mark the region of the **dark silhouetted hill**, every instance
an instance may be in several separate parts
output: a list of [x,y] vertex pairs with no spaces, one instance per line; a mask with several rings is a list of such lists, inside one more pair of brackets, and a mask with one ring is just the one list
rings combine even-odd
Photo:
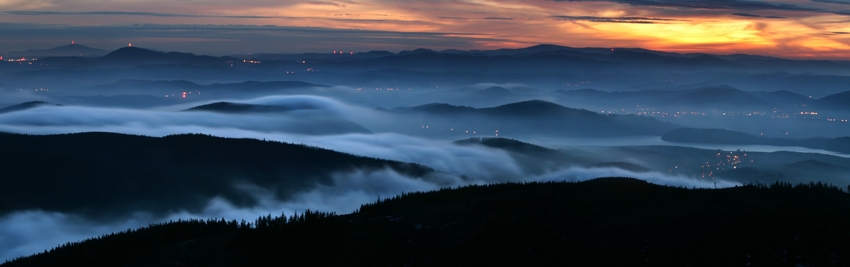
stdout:
[[831,110],[842,111],[850,111],[850,91],[843,92],[826,96],[817,100],[812,103],[812,106]]
[[491,137],[476,137],[467,139],[455,141],[456,144],[464,145],[477,144],[489,147],[502,149],[513,152],[537,154],[549,154],[556,153],[559,151],[548,148],[529,143],[523,142],[515,139]]
[[233,139],[199,135],[175,135],[159,138],[107,133],[80,133],[75,134],[35,136],[31,135],[0,134],[0,144],[3,148],[0,159],[4,166],[16,166],[3,169],[0,178],[0,196],[7,200],[0,203],[0,214],[24,210],[37,210],[78,213],[93,217],[115,216],[119,217],[142,211],[157,214],[176,210],[199,211],[212,197],[220,196],[238,206],[256,205],[256,196],[251,192],[241,189],[237,184],[249,184],[273,189],[273,197],[282,200],[296,192],[303,192],[320,184],[334,184],[332,177],[335,173],[382,170],[388,168],[413,177],[421,177],[431,172],[430,168],[418,165],[357,156],[314,147],[249,139]]
[[530,100],[487,108],[476,108],[456,106],[445,104],[432,104],[408,108],[398,108],[393,110],[398,116],[425,115],[429,124],[435,127],[450,128],[491,133],[498,129],[501,133],[567,136],[617,136],[640,135],[659,135],[678,127],[672,124],[661,122],[653,118],[629,115],[605,115],[581,109],[570,108],[546,101],[538,100]]
[[10,106],[4,107],[5,108],[0,108],[0,114],[12,112],[25,110],[42,106],[60,106],[60,105],[42,101],[30,101],[32,102],[27,102]]
[[434,114],[457,115],[462,114],[471,113],[476,111],[476,109],[471,107],[463,106],[458,106],[442,103],[432,103],[418,106],[410,107],[395,108],[393,111],[408,112],[416,112]]
[[[263,113],[284,112],[294,110],[297,108],[279,106],[238,103],[226,102],[214,102],[216,103],[207,104],[194,107],[184,110],[185,111],[205,111],[227,113]],[[302,107],[308,109],[309,109],[314,107]]]
[[769,186],[744,186],[717,190],[664,187],[629,178],[604,178],[576,183],[538,183],[483,185],[427,192],[408,193],[364,205],[353,214],[339,215],[310,211],[282,216],[263,216],[252,222],[218,219],[169,222],[63,245],[47,252],[9,262],[3,266],[64,266],[71,263],[87,266],[152,266],[175,265],[215,266],[403,266],[521,266],[540,265],[573,266],[743,266],[776,265],[801,266],[846,265],[850,259],[850,234],[846,230],[850,221],[850,196],[835,187],[819,183],[799,184],[776,183]]
[[531,118],[536,117],[548,117],[552,116],[561,117],[580,117],[599,118],[604,116],[597,113],[586,110],[569,108],[551,102],[540,100],[530,100],[508,104],[490,108],[480,109],[482,113],[493,116],[502,116],[509,117],[513,116],[520,117],[527,117]]
[[[256,96],[262,96],[274,93],[302,89],[306,90],[319,87],[319,88],[327,86],[298,81],[268,81],[264,82],[254,81],[249,81],[234,83],[216,83],[204,85],[184,80],[146,80],[124,79],[111,83],[98,85],[79,90],[90,93],[105,94],[141,94],[164,95],[173,95],[179,97],[184,92],[188,92],[193,93],[192,99],[208,96],[221,98],[226,97],[237,97],[242,98]],[[195,93],[202,93],[199,95]]]
[[107,96],[102,95],[90,96],[76,96],[60,97],[54,98],[59,101],[68,105],[83,106],[110,107],[125,108],[146,108],[172,105],[184,103],[179,97],[168,97],[139,94],[119,94]]
[[223,57],[201,56],[190,53],[170,52],[162,52],[136,47],[125,47],[116,50],[100,58],[99,61],[112,64],[134,66],[152,64],[160,65],[163,64],[176,64],[199,65],[226,65],[226,62],[241,62],[242,60],[230,57]]
[[100,57],[109,53],[109,51],[93,48],[78,44],[70,44],[43,50],[31,50],[7,53],[3,56],[12,57],[33,57],[37,58],[56,57]]

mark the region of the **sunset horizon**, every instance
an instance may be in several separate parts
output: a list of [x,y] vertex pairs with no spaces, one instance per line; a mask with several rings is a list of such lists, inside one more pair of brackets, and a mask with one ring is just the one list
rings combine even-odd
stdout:
[[246,1],[235,4],[224,1],[205,1],[202,6],[197,3],[145,2],[138,1],[65,3],[54,1],[32,3],[21,1],[0,1],[0,34],[10,37],[0,43],[4,52],[49,48],[65,40],[103,49],[113,49],[132,42],[153,49],[216,55],[258,53],[290,53],[323,52],[335,50],[358,51],[386,50],[395,52],[420,48],[434,49],[484,50],[530,47],[541,43],[573,47],[636,48],[678,53],[749,54],[793,59],[850,60],[850,1],[640,1],[610,0],[606,1],[443,1],[431,3],[413,1],[404,3],[377,1],[287,1],[282,2]]

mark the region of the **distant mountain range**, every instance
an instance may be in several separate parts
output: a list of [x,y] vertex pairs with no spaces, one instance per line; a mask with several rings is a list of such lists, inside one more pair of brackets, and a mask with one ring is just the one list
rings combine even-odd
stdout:
[[[591,106],[604,109],[619,109],[630,106],[629,111],[636,112],[633,108],[638,107],[662,109],[668,111],[738,111],[747,112],[760,111],[767,112],[775,110],[790,111],[810,110],[810,107],[822,107],[814,103],[816,99],[787,91],[761,92],[747,92],[728,85],[716,85],[674,90],[605,91],[590,89],[582,89],[545,91],[527,87],[495,86],[484,87],[480,86],[460,88],[461,89],[429,92],[422,95],[421,99],[446,102],[457,105],[468,105],[485,106],[500,105],[520,101],[542,99],[567,105]],[[839,104],[823,105],[823,110],[840,111],[843,106]],[[841,103],[841,99],[835,99],[834,103]]]
[[111,216],[119,217],[142,211],[158,214],[176,210],[194,211],[203,208],[212,197],[220,196],[238,206],[252,206],[257,201],[251,193],[240,189],[234,183],[248,183],[264,188],[275,188],[273,197],[283,199],[297,192],[303,192],[320,184],[334,183],[330,176],[338,172],[382,170],[388,168],[413,177],[422,177],[432,172],[430,168],[420,165],[351,155],[314,147],[249,139],[220,138],[203,135],[175,135],[159,138],[108,133],[80,133],[76,134],[38,136],[32,135],[0,134],[0,144],[3,148],[0,159],[6,166],[16,166],[2,170],[0,179],[0,214],[35,209],[48,211],[71,212],[93,217]]
[[[255,80],[259,81],[280,80],[281,75],[286,74],[293,79],[311,83],[388,88],[458,88],[478,83],[520,83],[547,91],[591,88],[604,91],[670,90],[696,84],[719,85],[725,84],[747,91],[786,91],[819,97],[848,90],[843,85],[850,83],[850,77],[845,75],[850,69],[850,62],[792,60],[746,55],[679,54],[635,48],[575,48],[551,45],[541,45],[519,49],[505,49],[482,51],[463,51],[457,50],[435,51],[423,49],[393,53],[382,51],[349,54],[319,53],[286,55],[276,54],[215,57],[176,52],[162,52],[136,47],[126,47],[95,57],[46,57],[33,62],[5,62],[0,65],[0,77],[7,86],[28,86],[34,81],[41,81],[40,86],[63,88],[77,84],[87,85],[109,83],[119,79],[184,80],[207,83],[227,83],[237,80]],[[70,79],[74,77],[85,77],[86,82]]]
[[847,230],[850,196],[835,187],[819,183],[801,184],[778,183],[757,186],[751,185],[714,190],[665,187],[630,178],[603,178],[575,183],[563,182],[483,185],[427,192],[412,192],[366,204],[351,214],[339,215],[308,210],[297,214],[267,215],[250,222],[220,218],[173,221],[66,244],[37,255],[17,259],[2,266],[65,266],[71,262],[85,266],[156,266],[173,265],[220,266],[402,266],[407,264],[418,266],[529,266],[543,264],[562,266],[632,266],[655,265],[670,266],[701,265],[722,266],[777,265],[803,266],[844,265],[850,262],[850,234]]
[[[222,65],[247,61],[255,61],[271,63],[277,61],[283,62],[304,63],[308,60],[325,68],[334,69],[356,67],[360,69],[374,69],[397,68],[413,70],[427,70],[442,69],[465,70],[476,67],[480,70],[516,70],[520,68],[528,70],[541,71],[555,67],[577,70],[573,64],[582,64],[586,68],[604,67],[621,69],[623,64],[635,66],[651,66],[684,70],[739,70],[743,68],[757,68],[769,71],[773,70],[790,71],[804,69],[809,71],[828,70],[850,70],[850,64],[844,62],[791,60],[769,57],[745,55],[713,55],[700,53],[684,54],[655,51],[637,48],[576,48],[553,45],[540,45],[517,49],[479,50],[464,51],[460,50],[447,50],[439,52],[427,49],[419,49],[394,53],[383,51],[375,51],[363,53],[350,53],[266,54],[230,56],[220,57],[200,56],[189,53],[161,52],[135,47],[126,47],[110,52],[76,44],[72,44],[45,50],[33,50],[5,53],[10,57],[24,56],[53,57],[65,57],[69,56],[99,58],[94,61],[86,61],[90,64],[102,64],[106,63],[126,65],[155,64],[181,64]],[[51,64],[70,64],[70,59],[50,59]]]
[[81,91],[104,94],[124,94],[134,92],[145,92],[152,95],[171,94],[179,94],[183,92],[187,92],[194,93],[201,92],[200,96],[196,94],[191,97],[201,97],[205,93],[219,97],[238,96],[242,98],[257,95],[266,95],[276,92],[284,92],[288,90],[303,89],[307,89],[315,87],[326,87],[328,86],[297,81],[266,81],[262,82],[254,81],[249,81],[234,83],[217,83],[204,85],[184,80],[147,80],[123,79],[112,83],[99,85],[81,89]]
[[17,58],[27,57],[32,58],[61,57],[84,57],[88,58],[99,57],[106,55],[111,52],[106,50],[98,49],[78,44],[70,44],[43,50],[33,50],[10,52],[3,54],[4,57]]
[[231,57],[217,57],[197,55],[191,53],[169,52],[160,52],[142,48],[134,47],[124,47],[99,57],[88,58],[76,57],[50,57],[39,59],[39,63],[51,65],[58,67],[91,68],[111,68],[132,67],[146,65],[163,65],[167,64],[184,65],[209,66],[228,66],[235,63],[242,63],[243,60]]

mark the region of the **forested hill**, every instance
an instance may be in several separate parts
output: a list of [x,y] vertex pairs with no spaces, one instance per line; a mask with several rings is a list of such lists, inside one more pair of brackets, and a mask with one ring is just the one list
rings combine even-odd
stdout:
[[342,216],[313,212],[284,217],[264,216],[251,223],[221,220],[172,222],[62,246],[48,252],[10,262],[3,266],[304,266],[577,266],[806,266],[847,265],[850,261],[850,195],[824,184],[750,186],[722,189],[688,189],[658,186],[630,178],[605,178],[577,183],[543,183],[486,185],[407,194],[365,205],[357,212]]
[[0,162],[13,168],[0,169],[0,214],[21,210],[38,210],[81,213],[90,216],[120,216],[139,211],[158,213],[181,209],[193,211],[203,208],[212,197],[221,196],[238,206],[254,206],[256,197],[235,185],[243,183],[274,189],[275,197],[283,199],[294,193],[309,190],[319,184],[333,184],[332,175],[341,172],[382,170],[388,168],[413,177],[421,177],[433,171],[428,166],[357,156],[314,147],[253,139],[234,139],[191,134],[166,136],[161,138],[108,133],[86,133],[59,135],[24,135],[0,133]]

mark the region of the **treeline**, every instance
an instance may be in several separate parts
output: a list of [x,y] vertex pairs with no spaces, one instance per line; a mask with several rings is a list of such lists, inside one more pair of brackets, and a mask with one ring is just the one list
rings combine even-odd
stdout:
[[[745,184],[745,186],[751,186],[759,188],[786,190],[789,189],[805,190],[828,191],[834,191],[843,192],[842,188],[828,183],[824,183],[820,181],[811,181],[808,183],[799,183],[795,185],[789,182],[783,181],[776,181],[772,183],[767,184],[756,182]],[[850,185],[848,185],[847,192],[850,193]]]
[[692,189],[656,185],[632,178],[606,178],[580,182],[514,183],[468,186],[423,192],[410,192],[362,205],[358,211],[345,215],[309,211],[289,216],[261,216],[252,222],[218,219],[169,222],[64,245],[44,253],[7,262],[5,266],[159,266],[168,265],[191,266],[438,266],[475,264],[525,266],[549,264],[576,266],[621,265],[731,265],[812,266],[849,264],[850,257],[850,195],[824,183],[792,185],[787,183],[753,184],[724,189]]
[[258,217],[254,222],[219,219],[190,219],[151,224],[145,227],[117,232],[76,242],[69,242],[43,252],[6,261],[3,265],[18,266],[122,266],[130,262],[143,262],[156,259],[158,250],[179,249],[180,245],[196,240],[217,236],[226,236],[229,241],[238,241],[237,237],[241,235],[250,235],[255,233],[262,235],[283,231],[288,227],[300,224],[316,224],[334,217],[335,213],[312,211],[308,209],[300,214],[296,213],[287,217],[283,213],[279,216],[268,215]]

